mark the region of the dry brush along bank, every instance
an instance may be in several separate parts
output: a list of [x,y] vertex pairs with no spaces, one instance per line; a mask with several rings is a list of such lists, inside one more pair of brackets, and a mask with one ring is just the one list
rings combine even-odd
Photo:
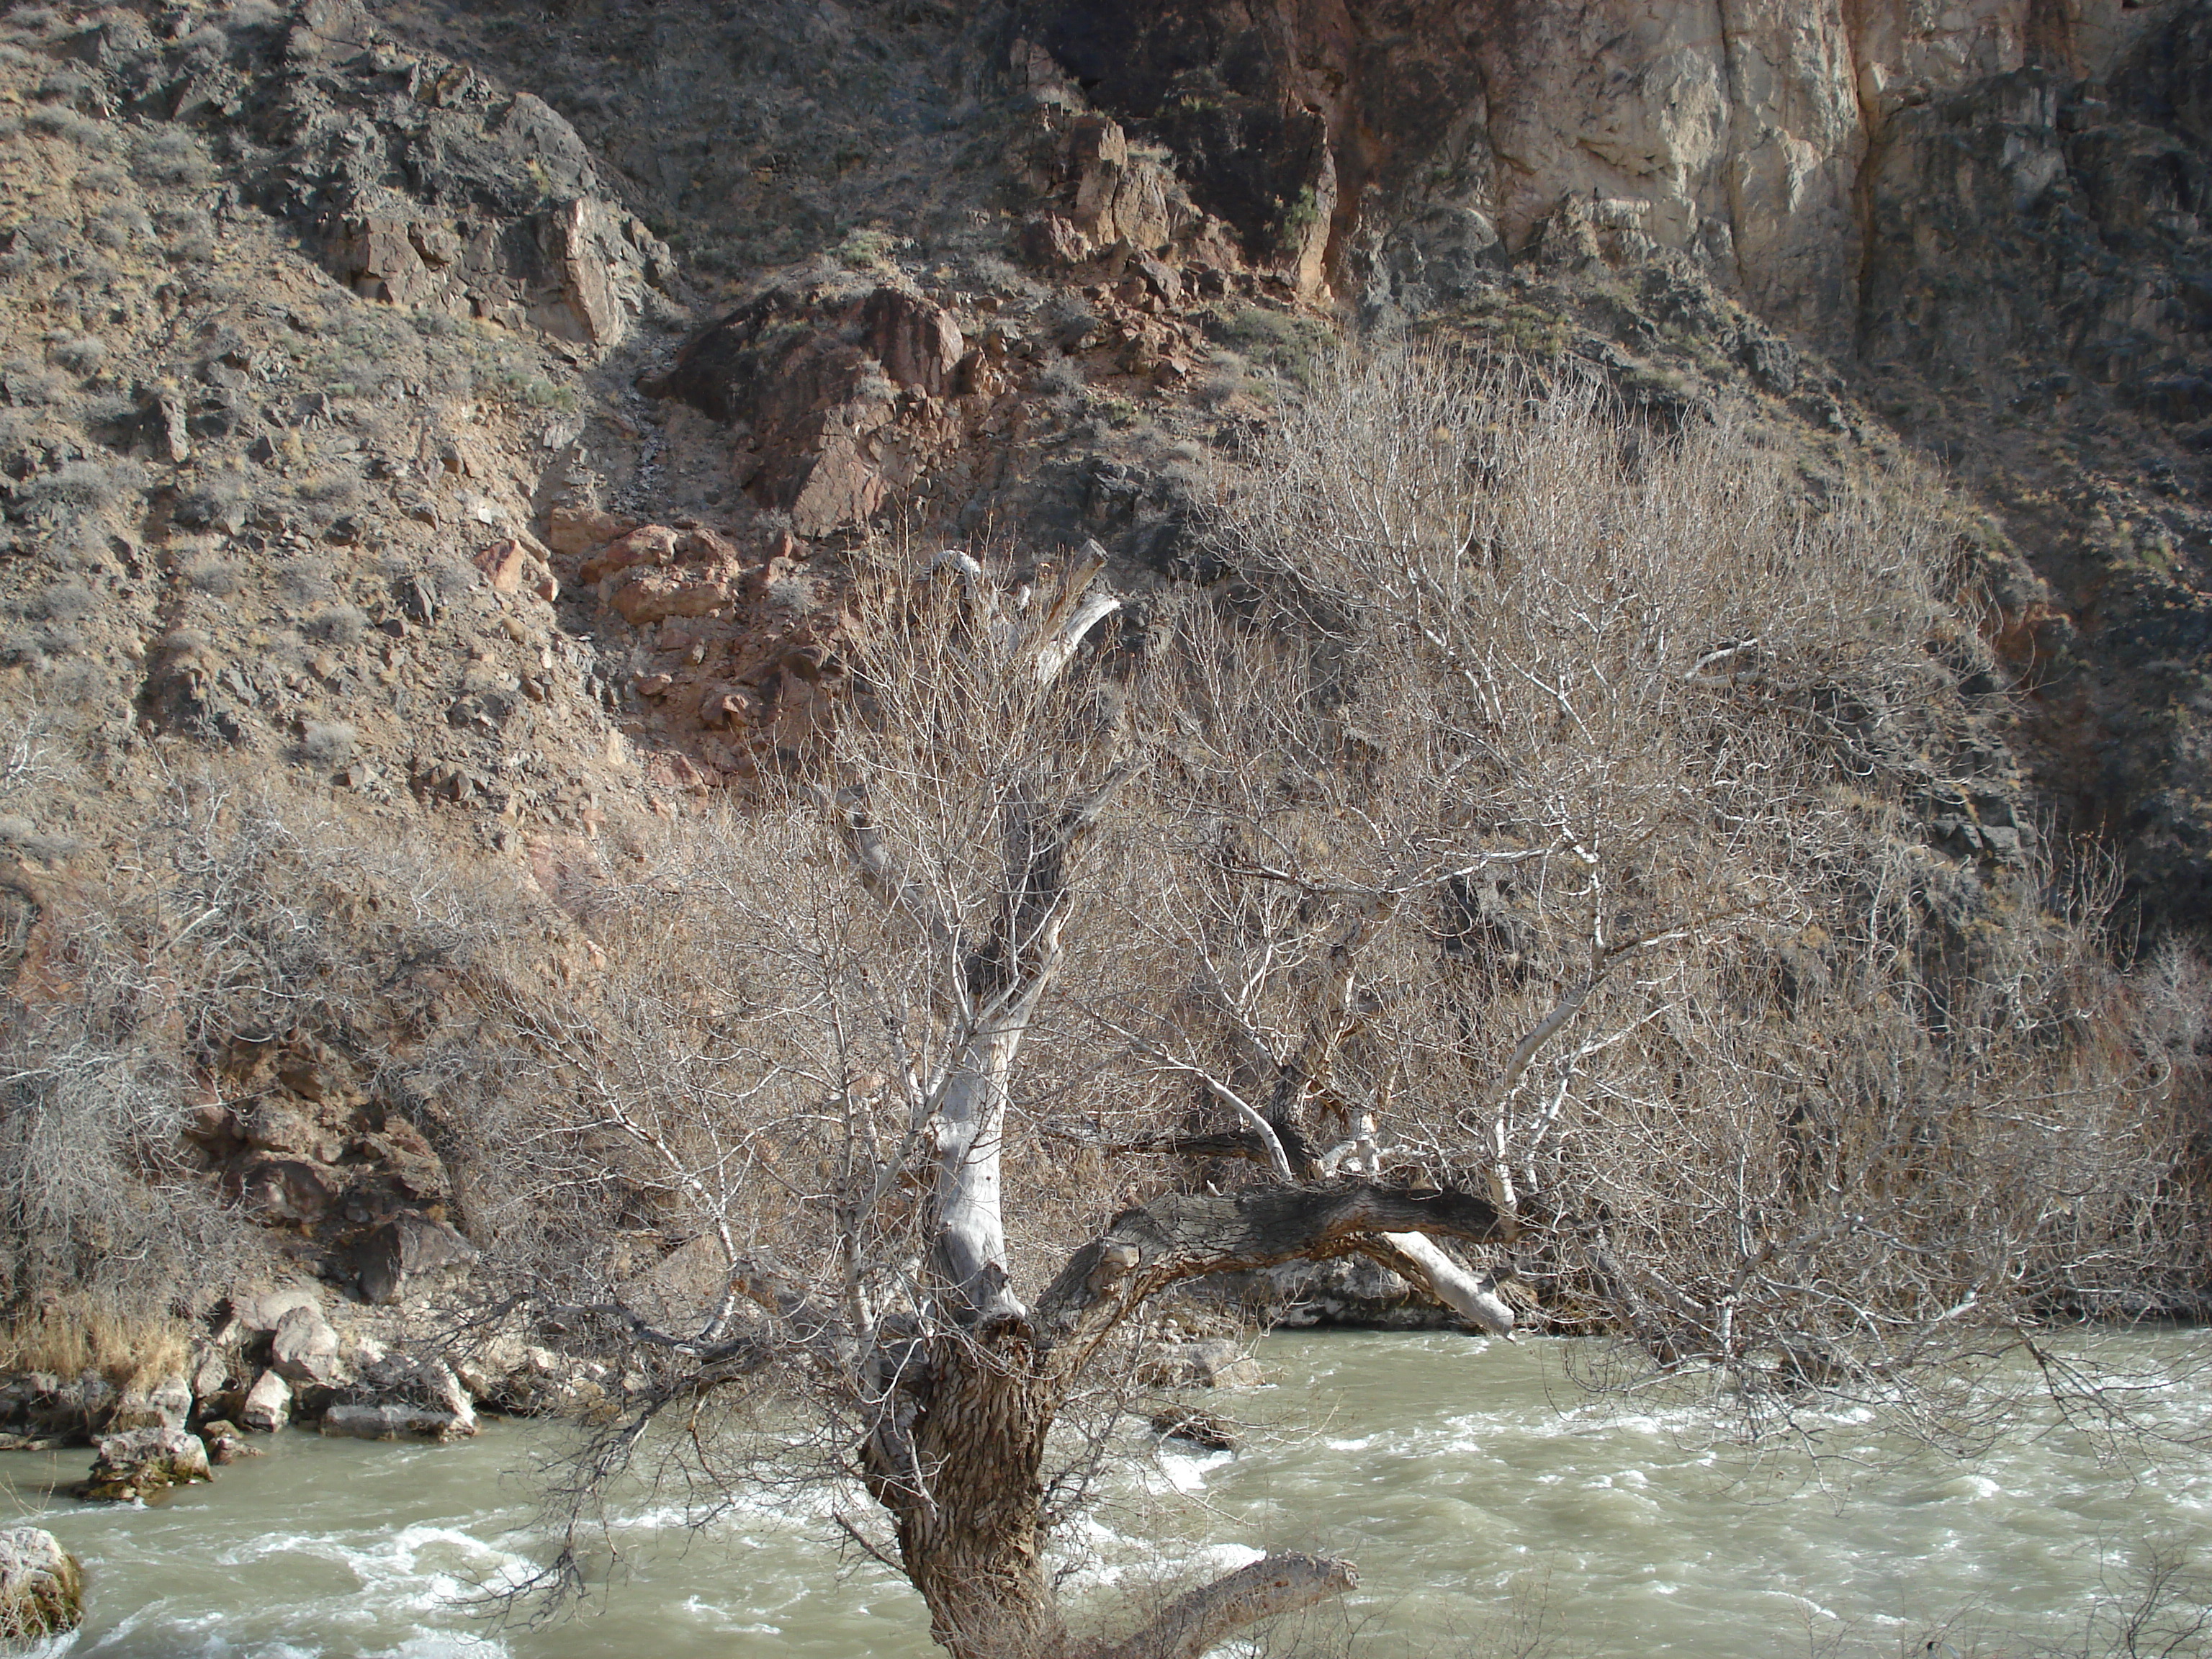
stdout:
[[[1757,9],[1595,9],[1586,40],[1547,9],[752,7],[732,17],[569,5],[555,18],[312,3],[178,12],[19,7],[0,22],[8,744],[0,768],[10,1054],[5,1127],[20,1430],[33,1437],[314,1416],[359,1433],[465,1432],[477,1405],[596,1415],[602,1476],[681,1415],[787,1473],[746,1425],[755,1396],[812,1401],[823,1436],[782,1456],[861,1480],[881,1515],[853,1526],[921,1584],[949,1644],[1066,1643],[1044,1540],[1084,1494],[1159,1291],[1197,1276],[1277,1312],[1346,1251],[1475,1326],[1610,1329],[1656,1366],[1732,1378],[1759,1421],[1788,1417],[1813,1386],[1926,1405],[1915,1378],[2042,1319],[2191,1308],[2203,1291],[2202,981],[2184,949],[2113,954],[2112,898],[2172,934],[2197,927],[2188,651],[2202,569],[2189,380],[2203,205],[2196,6],[1954,9],[1936,25],[1875,9],[1790,30]],[[1347,1582],[1340,1564],[1281,1560],[1153,1612],[1126,1651],[1196,1651],[1234,1625]],[[1909,454],[1936,441],[2040,562],[1934,489]],[[2136,553],[2125,582],[2073,546],[2091,505]],[[2008,298],[1998,324],[1942,308],[1984,267]],[[1431,343],[1339,356],[1347,326]],[[2118,878],[2075,836],[2118,829]],[[2109,478],[2127,444],[2166,470]]]

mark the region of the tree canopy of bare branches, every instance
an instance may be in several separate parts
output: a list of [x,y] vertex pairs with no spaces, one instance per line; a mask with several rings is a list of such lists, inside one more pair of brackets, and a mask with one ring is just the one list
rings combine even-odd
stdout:
[[2182,1165],[2198,1080],[2185,992],[2118,975],[2097,953],[2098,892],[2045,850],[1972,866],[1930,848],[1914,812],[1956,750],[1956,670],[1978,647],[1946,592],[1949,532],[1924,488],[1905,477],[1861,480],[1812,505],[1744,431],[1645,432],[1583,386],[1407,352],[1340,362],[1228,478],[1212,532],[1237,578],[1212,594],[1152,593],[1136,616],[1090,557],[1005,580],[963,553],[863,558],[848,598],[852,712],[787,787],[674,836],[650,873],[605,890],[586,921],[604,966],[563,984],[487,976],[504,1037],[493,1255],[542,1320],[620,1354],[631,1383],[562,1493],[570,1540],[550,1578],[578,1573],[595,1492],[645,1461],[708,1492],[742,1479],[846,1478],[867,1492],[890,1530],[847,1513],[849,1534],[904,1569],[955,1654],[1195,1653],[1244,1624],[1342,1590],[1345,1564],[1284,1556],[1193,1591],[1115,1646],[1072,1638],[1053,1595],[1048,1540],[1096,1463],[1096,1445],[1055,1461],[1054,1431],[1148,1297],[1204,1274],[1358,1251],[1389,1263],[1482,1328],[1608,1328],[1651,1367],[1715,1380],[1762,1422],[1811,1388],[1927,1403],[1915,1380],[1993,1352],[2050,1317],[2157,1305],[2201,1282],[2199,1197]]

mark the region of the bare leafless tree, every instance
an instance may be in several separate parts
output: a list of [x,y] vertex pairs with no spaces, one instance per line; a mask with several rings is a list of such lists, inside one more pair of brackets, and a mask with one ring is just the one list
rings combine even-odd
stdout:
[[1638,1369],[1721,1388],[1756,1429],[1836,1387],[1933,1412],[1977,1358],[2033,1342],[2036,1322],[2163,1297],[2202,1267],[2184,1152],[2196,1065],[2179,963],[2156,997],[2100,963],[2098,890],[2028,854],[1971,866],[1929,848],[1910,804],[1938,777],[1957,704],[1948,678],[1978,647],[1944,594],[1948,532],[1915,480],[1871,478],[1808,506],[1747,431],[1642,432],[1596,392],[1405,353],[1343,363],[1245,459],[1218,501],[1214,534],[1242,579],[1210,596],[1151,595],[1143,627],[1121,631],[1095,556],[1024,581],[957,554],[863,559],[846,601],[843,716],[794,776],[742,812],[694,823],[589,915],[594,961],[551,982],[520,960],[487,986],[507,1034],[495,1247],[540,1317],[629,1369],[558,1497],[568,1541],[548,1582],[574,1581],[608,1480],[647,1472],[711,1494],[739,1480],[847,1479],[889,1523],[841,1511],[848,1535],[907,1573],[954,1653],[1195,1655],[1237,1628],[1343,1589],[1346,1564],[1284,1556],[1193,1591],[1116,1644],[1072,1638],[1053,1595],[1046,1539],[1097,1447],[1053,1465],[1052,1433],[1146,1299],[1188,1278],[1357,1251],[1392,1265],[1480,1327],[1508,1334],[1527,1320],[1624,1334]]
[[[1486,1199],[1352,1179],[1158,1196],[1113,1217],[1114,1169],[1096,1147],[1052,1146],[1012,1123],[1017,1066],[1045,1093],[1085,1063],[1064,1041],[1031,1066],[1028,1044],[1074,963],[1127,985],[1149,961],[1097,940],[1104,895],[1138,877],[1128,803],[1152,768],[1152,684],[1097,640],[1117,602],[1097,588],[1095,558],[1026,594],[951,556],[924,568],[867,568],[856,578],[842,669],[858,690],[815,781],[685,844],[687,861],[619,897],[596,922],[606,970],[563,999],[520,988],[507,996],[526,1103],[506,1133],[531,1175],[511,1200],[543,1314],[609,1338],[643,1369],[625,1415],[592,1440],[568,1494],[569,1547],[551,1577],[574,1572],[597,1491],[637,1457],[703,1446],[749,1378],[800,1385],[827,1426],[826,1448],[890,1517],[892,1557],[927,1601],[938,1638],[957,1654],[1073,1652],[1048,1570],[1045,1533],[1068,1480],[1047,1478],[1050,1432],[1127,1318],[1161,1289],[1201,1274],[1446,1234],[1486,1241],[1500,1230]],[[1343,1563],[1284,1555],[1193,1591],[1099,1654],[1196,1655],[1243,1626],[1338,1592],[1352,1581]],[[791,1462],[744,1452],[743,1433],[688,1456],[687,1478]],[[644,1263],[607,1247],[617,1221],[677,1250]],[[672,1414],[688,1432],[653,1440],[649,1425]],[[549,1230],[585,1248],[548,1249]]]

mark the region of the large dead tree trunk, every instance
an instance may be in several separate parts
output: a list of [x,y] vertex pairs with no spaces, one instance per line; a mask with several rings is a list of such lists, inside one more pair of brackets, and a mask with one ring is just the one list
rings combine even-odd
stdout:
[[893,1514],[905,1570],[930,1607],[935,1638],[960,1659],[1192,1659],[1238,1629],[1340,1593],[1356,1580],[1346,1563],[1293,1555],[1273,1557],[1182,1597],[1128,1638],[1086,1650],[1071,1644],[1042,1561],[1043,1468],[1047,1437],[1064,1399],[1116,1325],[1165,1286],[1203,1273],[1262,1268],[1291,1260],[1401,1249],[1393,1240],[1441,1235],[1495,1243],[1511,1231],[1487,1200],[1459,1192],[1412,1193],[1358,1181],[1313,1186],[1251,1187],[1226,1194],[1169,1195],[1122,1213],[1073,1256],[1030,1311],[1000,1312],[900,1346],[880,1367],[892,1379],[863,1459],[872,1493]]

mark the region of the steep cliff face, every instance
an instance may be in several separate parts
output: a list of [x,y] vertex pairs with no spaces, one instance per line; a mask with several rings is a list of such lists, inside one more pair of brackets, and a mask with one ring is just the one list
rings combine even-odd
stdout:
[[2048,586],[1999,583],[2000,633],[2029,696],[2022,731],[2063,817],[2120,835],[2149,919],[2195,926],[2212,902],[2212,805],[2201,781],[2207,715],[2212,429],[2212,9],[2201,3],[2064,0],[1838,3],[1360,4],[1355,0],[1164,0],[1134,5],[1029,0],[1009,24],[1015,54],[1047,53],[1082,94],[1170,152],[1195,204],[1230,225],[1243,257],[1376,325],[1419,325],[1520,264],[1686,267],[1837,366],[1875,410],[1984,497]]
[[1183,158],[1196,199],[1235,225],[1255,259],[1285,259],[1317,282],[1339,269],[1361,236],[1434,209],[1479,214],[1511,252],[1569,195],[1620,202],[1654,244],[1696,255],[1736,283],[1754,307],[1826,338],[1850,327],[1863,244],[1861,189],[1891,117],[1988,77],[2033,68],[2074,77],[2104,75],[2172,9],[2103,0],[1985,0],[1966,4],[1718,0],[1688,4],[1358,3],[1357,0],[1163,0],[1133,5],[1034,0],[1012,26],[1050,53],[1103,109],[1146,123]]
[[[1011,0],[990,6],[779,0],[727,13],[569,1],[551,12],[318,1],[168,17],[125,7],[37,14],[15,33],[7,239],[6,497],[14,676],[129,754],[145,734],[213,730],[227,743],[297,757],[309,726],[352,728],[351,772],[489,804],[598,797],[609,717],[649,739],[670,721],[715,734],[769,689],[708,672],[695,619],[641,624],[594,597],[440,599],[496,545],[544,568],[588,556],[532,547],[556,504],[722,539],[750,569],[797,568],[890,512],[961,535],[1000,526],[1043,546],[1096,537],[1137,571],[1189,573],[1197,478],[1286,395],[1339,327],[1439,327],[1592,364],[1670,420],[1747,397],[1811,445],[1878,451],[1885,420],[1984,495],[2040,575],[1992,565],[2000,642],[2030,694],[2021,733],[2063,811],[2120,833],[2145,897],[2184,920],[2212,893],[2212,803],[2204,789],[2212,305],[2212,7],[2203,0],[1445,4],[1437,0]],[[520,639],[456,635],[446,664],[433,616],[534,604]],[[497,726],[546,726],[527,778]],[[567,665],[580,698],[574,723],[546,705]]]

